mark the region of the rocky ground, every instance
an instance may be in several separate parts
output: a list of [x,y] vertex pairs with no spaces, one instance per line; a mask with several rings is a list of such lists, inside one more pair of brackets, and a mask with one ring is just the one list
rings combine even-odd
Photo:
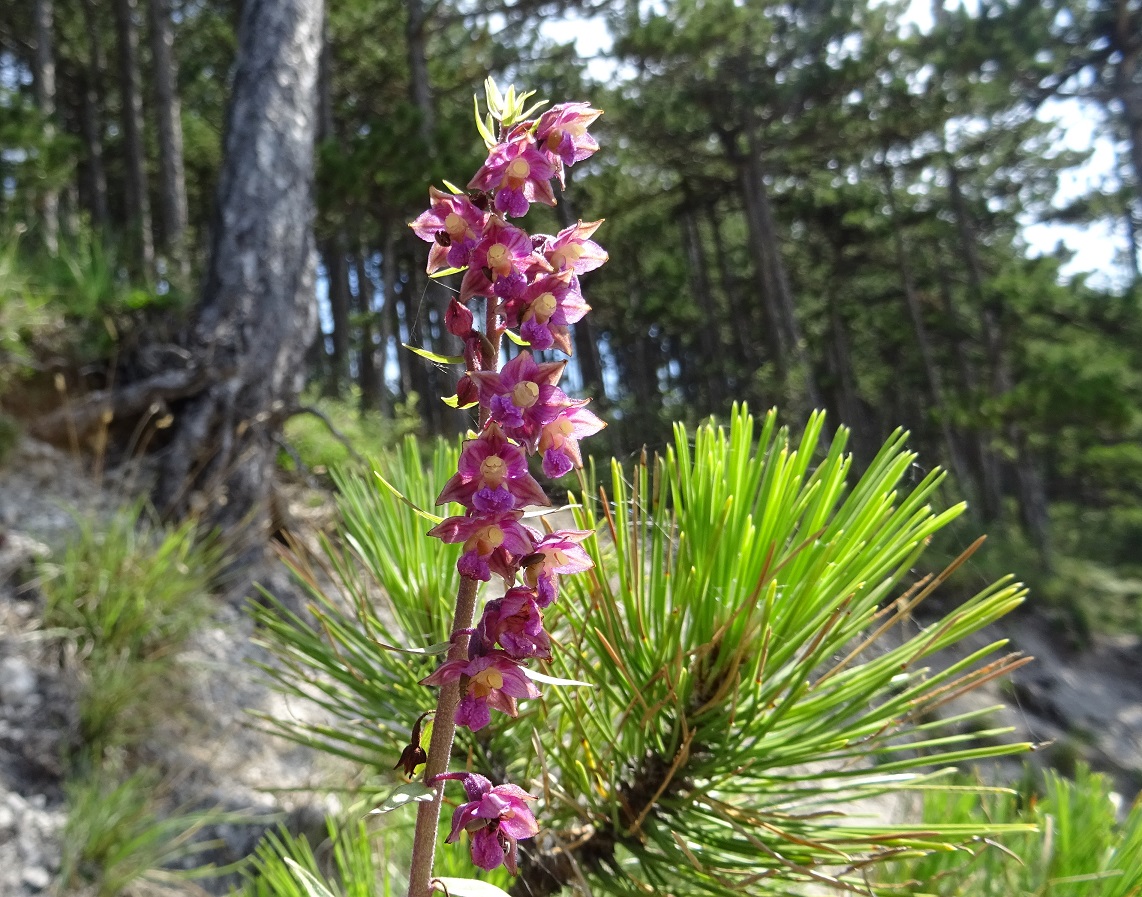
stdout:
[[[36,582],[36,560],[59,552],[83,513],[107,514],[134,491],[131,471],[115,471],[96,482],[82,463],[46,445],[25,441],[0,472],[0,896],[23,897],[53,892],[58,874],[66,812],[62,758],[76,737],[76,684],[60,658],[58,640],[40,626],[41,601]],[[189,697],[167,737],[158,736],[152,750],[169,783],[171,804],[239,811],[260,821],[214,827],[206,833],[221,845],[206,858],[222,865],[248,853],[267,826],[284,819],[292,828],[319,835],[326,806],[318,786],[332,777],[327,761],[259,733],[249,725],[249,709],[299,716],[314,712],[311,707],[291,706],[259,683],[250,659],[261,659],[238,595],[220,596],[211,623],[198,634],[183,660],[190,682]],[[976,648],[1001,636],[1038,659],[1008,683],[997,683],[960,701],[955,709],[1006,703],[997,720],[1015,728],[1012,738],[1044,744],[1032,757],[1066,768],[1081,758],[1110,775],[1128,802],[1142,786],[1142,647],[1138,638],[1097,636],[1085,650],[1072,648],[1057,630],[1028,611],[977,639]],[[179,885],[181,894],[226,893],[234,878]],[[287,594],[291,585],[281,569],[269,566],[258,575],[276,594]]]
[[[59,640],[41,627],[42,601],[36,583],[36,560],[58,554],[84,514],[108,514],[134,491],[131,471],[116,471],[96,483],[81,463],[46,445],[26,440],[0,472],[0,896],[21,897],[54,892],[61,859],[61,839],[66,821],[64,756],[75,741],[77,681],[68,664],[61,662]],[[185,703],[171,711],[169,731],[159,731],[147,748],[147,763],[161,771],[165,804],[178,808],[226,810],[251,820],[207,827],[198,837],[219,845],[197,858],[221,866],[247,856],[267,827],[281,823],[322,840],[327,806],[318,786],[333,774],[326,759],[262,733],[250,725],[250,710],[304,717],[314,708],[290,705],[260,683],[251,661],[267,659],[251,641],[252,626],[243,611],[243,595],[220,595],[210,623],[197,633],[180,662],[188,683]],[[227,894],[236,876],[164,887],[163,894]],[[268,565],[256,577],[277,594],[288,594],[291,586],[283,568]]]

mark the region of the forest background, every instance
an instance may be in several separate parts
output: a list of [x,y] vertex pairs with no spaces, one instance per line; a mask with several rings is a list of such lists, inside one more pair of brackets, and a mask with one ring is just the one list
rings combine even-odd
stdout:
[[[1138,564],[1142,554],[1142,393],[1138,231],[1142,205],[1142,11],[1130,0],[934,4],[929,11],[907,3],[499,2],[333,0],[327,11],[317,85],[317,328],[306,334],[306,378],[325,411],[354,431],[353,405],[378,439],[378,420],[455,434],[460,419],[434,397],[454,392],[444,368],[400,348],[406,342],[446,356],[458,350],[442,323],[449,290],[423,276],[422,251],[406,224],[425,204],[425,185],[475,168],[481,151],[471,129],[471,92],[487,73],[555,97],[584,97],[607,111],[598,127],[611,151],[579,169],[549,223],[551,233],[578,217],[602,218],[613,262],[589,286],[593,317],[575,329],[570,381],[611,423],[603,438],[619,457],[665,440],[670,421],[725,413],[733,401],[780,406],[794,421],[815,406],[852,428],[856,460],[866,462],[896,425],[909,428],[925,466],[945,465],[972,506],[973,524],[1007,543],[1006,559],[1070,616],[1137,628]],[[64,4],[35,0],[0,12],[0,220],[7,273],[1,349],[7,411],[36,419],[71,397],[139,378],[141,360],[170,348],[198,296],[211,245],[229,92],[234,72],[239,4],[225,0],[121,0]],[[1117,254],[1115,271],[1063,277],[1068,251],[1031,257],[1026,228],[1052,222],[1110,235]],[[1081,169],[1089,153],[1064,148],[1048,113],[1061,99],[1088,119],[1112,169],[1087,192],[1058,201],[1060,179]],[[58,416],[31,427],[61,442],[69,435]],[[580,35],[606,48],[589,61],[576,55]],[[302,449],[320,422],[290,424]]]
[[[898,426],[911,430],[914,486],[940,465],[952,474],[944,499],[968,499],[969,513],[939,534],[918,575],[937,570],[986,531],[991,539],[947,602],[1012,570],[1033,587],[1029,610],[1076,648],[1103,632],[1142,634],[1142,5],[1136,0],[1012,0],[972,3],[822,2],[329,0],[264,0],[32,0],[0,6],[0,466],[26,433],[71,451],[99,480],[105,468],[142,457],[158,513],[223,526],[227,554],[261,553],[269,533],[289,528],[274,483],[292,478],[334,489],[330,469],[369,455],[419,469],[394,447],[405,432],[456,437],[467,420],[439,400],[457,389],[445,360],[461,349],[444,325],[450,285],[424,276],[425,247],[406,226],[426,205],[427,187],[475,170],[484,155],[471,121],[472,92],[488,74],[553,99],[585,100],[607,111],[594,130],[606,150],[576,168],[541,231],[604,217],[599,236],[612,258],[585,286],[594,315],[575,326],[567,382],[610,424],[591,449],[629,463],[671,441],[671,422],[728,417],[733,402],[778,408],[796,430],[815,407],[828,410],[822,444],[844,423],[858,474]],[[134,517],[95,533],[65,558],[63,586],[42,586],[60,627],[75,628],[85,564],[102,579],[112,543],[135,559]],[[177,611],[214,580],[216,553],[177,586],[162,569],[140,580],[153,618],[175,608],[164,657],[192,626]],[[1077,273],[1069,250],[1033,253],[1027,233],[1057,227],[1104,242],[1107,269]],[[104,769],[128,737],[98,726],[132,714],[105,704],[82,723],[91,768]],[[1105,174],[1076,191],[1091,152],[1063,144],[1057,110],[1089,121]],[[256,65],[277,65],[278,96],[250,92]],[[193,556],[195,527],[172,529],[176,559]],[[0,499],[0,525],[20,524],[20,512]],[[94,673],[84,700],[105,691]],[[275,62],[266,41],[290,46]],[[91,807],[106,802],[96,775]],[[118,694],[143,690],[125,675]]]

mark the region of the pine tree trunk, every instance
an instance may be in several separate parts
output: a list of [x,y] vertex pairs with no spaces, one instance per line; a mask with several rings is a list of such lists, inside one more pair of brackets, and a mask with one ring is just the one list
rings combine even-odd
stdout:
[[374,322],[378,319],[373,309],[374,293],[373,284],[367,273],[363,249],[354,256],[355,277],[357,284],[357,311],[361,324],[360,347],[358,369],[358,379],[360,390],[360,406],[362,412],[379,410],[381,403],[381,394],[383,389],[377,364],[377,356],[374,338]]
[[434,143],[435,113],[428,71],[426,41],[427,12],[423,0],[406,0],[406,35],[407,61],[409,66],[411,99],[420,114],[419,134],[424,146],[424,151],[432,156]]
[[168,0],[148,0],[150,45],[154,80],[160,171],[160,198],[163,246],[167,250],[176,278],[185,286],[190,274],[186,237],[188,216],[183,153],[183,137],[181,121],[181,103],[177,88],[177,66],[173,49],[173,29]]
[[217,217],[206,280],[191,341],[195,359],[209,377],[208,385],[176,414],[176,433],[166,456],[159,487],[160,506],[176,513],[199,508],[225,530],[249,540],[245,547],[259,551],[269,533],[271,492],[276,436],[295,403],[305,377],[303,361],[315,328],[315,255],[312,234],[317,65],[321,46],[322,3],[318,0],[246,0],[240,20],[238,53],[217,196]]
[[[1003,498],[998,460],[990,445],[990,434],[978,423],[965,434],[968,439],[968,460],[974,471],[974,477],[978,485],[979,504],[976,509],[982,521],[995,521],[1002,516]],[[942,252],[937,252],[937,260],[940,291],[944,316],[951,334],[949,341],[956,361],[956,368],[963,393],[970,397],[980,397],[980,384],[970,360],[965,342],[965,328],[953,296],[948,272],[941,256]]]
[[[54,15],[53,0],[34,0],[33,12],[35,20],[35,46],[33,78],[36,104],[43,119],[43,139],[45,148],[50,148],[55,136],[54,118],[55,114],[56,84],[53,45],[53,21]],[[59,210],[59,193],[52,185],[40,190],[38,199],[41,233],[45,249],[53,255],[58,252]]]
[[722,407],[726,399],[724,360],[716,331],[720,317],[715,310],[698,224],[692,211],[684,208],[679,214],[679,224],[690,277],[691,289],[702,318],[698,330],[698,338],[703,357],[699,366],[704,383],[705,401],[703,410],[713,411]]
[[86,200],[92,222],[96,229],[102,231],[108,227],[107,186],[102,135],[103,131],[101,111],[104,107],[102,79],[106,66],[102,43],[92,0],[83,0],[82,5],[85,26],[88,34],[88,55],[83,75],[83,96],[80,111],[82,132],[86,156]]
[[955,477],[969,493],[978,494],[980,486],[975,483],[961,455],[958,442],[950,424],[951,414],[947,402],[942,372],[936,360],[921,308],[909,255],[899,218],[892,175],[885,165],[882,172],[888,206],[897,266],[901,279],[901,288],[928,383],[931,400],[935,408],[940,430],[948,455],[949,465]]
[[327,389],[329,395],[340,396],[343,387],[349,382],[351,341],[350,326],[350,303],[347,258],[340,238],[324,241],[320,250],[327,280],[332,327],[332,352]]
[[765,172],[759,140],[751,128],[748,134],[742,175],[747,222],[749,227],[751,248],[761,281],[763,302],[767,319],[766,332],[772,331],[771,346],[778,354],[776,360],[779,371],[788,384],[799,392],[811,409],[821,407],[820,393],[797,319],[791,287],[781,254],[780,243],[765,181]]
[[1139,60],[1142,55],[1142,42],[1139,38],[1140,22],[1136,6],[1127,0],[1115,0],[1114,44],[1118,57],[1114,72],[1114,91],[1120,105],[1128,139],[1136,202],[1142,205],[1142,82],[1139,78]]
[[1129,0],[1117,0],[1115,10],[1114,43],[1119,52],[1114,71],[1114,92],[1119,103],[1129,146],[1130,160],[1134,183],[1133,200],[1127,203],[1126,217],[1127,223],[1129,261],[1134,283],[1139,281],[1140,275],[1138,227],[1142,217],[1142,80],[1139,76],[1139,61],[1142,56],[1142,43],[1138,36],[1141,25],[1136,6],[1132,12]]
[[[947,165],[950,193],[970,285],[978,307],[986,351],[991,369],[993,394],[997,399],[1008,395],[1014,389],[1014,380],[1003,339],[998,311],[985,292],[983,268],[978,251],[978,239],[962,190],[957,169],[950,160]],[[1025,433],[1016,420],[1009,419],[1002,429],[1015,455],[1016,479],[1021,518],[1044,566],[1049,568],[1051,560],[1051,541],[1047,501],[1042,481],[1035,467],[1035,460],[1027,448]]]
[[725,298],[728,312],[733,323],[734,343],[739,364],[744,372],[750,372],[759,364],[754,339],[758,329],[751,306],[741,304],[717,208],[710,204],[706,209],[706,216],[712,236],[718,271],[719,286]]
[[125,153],[125,196],[129,231],[133,234],[135,259],[149,276],[153,269],[154,251],[143,136],[143,119],[142,100],[139,88],[138,40],[136,20],[136,0],[113,0],[117,35],[121,105],[121,123],[123,130]]
[[396,230],[391,221],[385,221],[382,226],[382,251],[380,267],[383,306],[380,313],[382,350],[381,370],[384,372],[390,339],[395,338],[396,345],[394,355],[398,373],[398,396],[393,398],[402,402],[407,399],[409,387],[405,353],[400,350],[401,336],[396,285],[399,272],[396,254]]

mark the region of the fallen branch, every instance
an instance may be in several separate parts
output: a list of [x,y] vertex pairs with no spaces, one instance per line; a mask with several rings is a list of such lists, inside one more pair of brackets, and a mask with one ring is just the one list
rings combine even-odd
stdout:
[[42,416],[29,425],[29,432],[33,437],[50,442],[64,438],[71,432],[81,436],[116,419],[130,418],[146,412],[155,402],[179,399],[198,393],[207,383],[205,372],[196,367],[178,370],[166,371],[128,385],[93,392],[74,402],[70,401],[62,407]]

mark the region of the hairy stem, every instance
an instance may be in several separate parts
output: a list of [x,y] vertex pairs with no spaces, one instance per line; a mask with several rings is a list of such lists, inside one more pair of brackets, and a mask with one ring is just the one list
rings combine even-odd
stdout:
[[[447,771],[455,732],[455,717],[460,698],[460,686],[458,682],[450,682],[441,688],[434,718],[432,735],[428,751],[423,780],[435,793],[433,800],[419,803],[411,862],[408,897],[426,897],[430,894],[432,874],[444,785],[444,781],[434,781],[435,777]],[[464,660],[467,654],[467,639],[458,638],[457,634],[472,627],[478,583],[475,579],[461,577],[457,597],[454,622],[452,627],[453,639],[447,660]]]

